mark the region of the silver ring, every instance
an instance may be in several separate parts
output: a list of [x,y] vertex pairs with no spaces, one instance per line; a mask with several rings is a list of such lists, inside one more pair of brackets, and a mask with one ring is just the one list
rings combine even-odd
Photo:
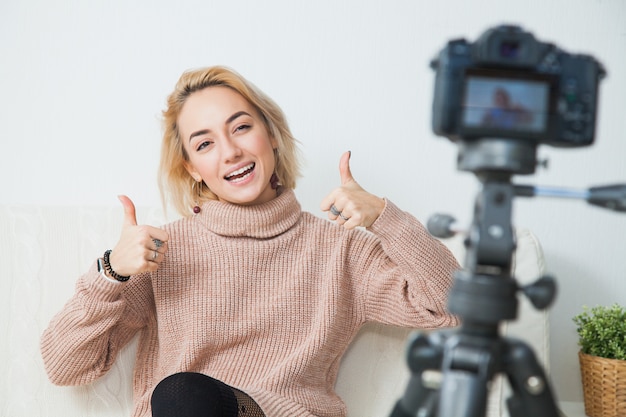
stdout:
[[156,260],[157,256],[158,258],[158,253],[156,250],[153,252],[152,261]]
[[341,210],[340,212],[337,208],[334,204],[332,206],[331,204],[330,210],[331,214],[335,215],[336,216],[341,216]]
[[160,240],[155,238],[153,239],[152,239],[157,249],[161,247],[163,244],[164,243]]
[[349,217],[345,217],[342,213],[339,213],[339,217],[343,219],[344,221],[348,221],[349,219]]

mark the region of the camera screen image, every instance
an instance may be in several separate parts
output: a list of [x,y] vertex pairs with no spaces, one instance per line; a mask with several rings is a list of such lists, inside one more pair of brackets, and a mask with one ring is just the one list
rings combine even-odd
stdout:
[[544,80],[503,78],[473,75],[468,75],[465,80],[465,91],[462,106],[461,123],[464,128],[471,129],[502,131],[513,131],[538,134],[545,133],[548,123],[548,119],[550,92],[550,84]]

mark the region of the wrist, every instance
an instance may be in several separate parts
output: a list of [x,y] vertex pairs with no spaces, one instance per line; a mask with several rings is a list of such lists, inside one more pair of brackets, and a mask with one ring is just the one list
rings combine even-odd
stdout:
[[101,263],[99,259],[99,269],[102,264],[102,271],[107,278],[112,278],[120,282],[124,282],[129,280],[130,276],[125,276],[115,272],[110,263],[110,258],[111,250],[105,251]]
[[117,280],[112,277],[108,276],[103,264],[103,258],[98,258],[97,261],[97,267],[99,274],[100,272],[101,277],[108,281],[113,283],[120,284],[120,281]]

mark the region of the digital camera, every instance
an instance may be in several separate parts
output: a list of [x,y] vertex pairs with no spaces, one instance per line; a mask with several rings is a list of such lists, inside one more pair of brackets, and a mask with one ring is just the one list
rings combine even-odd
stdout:
[[598,99],[598,83],[606,74],[602,65],[591,56],[580,54],[569,54],[552,44],[537,41],[533,35],[514,25],[501,25],[486,31],[472,44],[463,39],[450,41],[432,62],[431,66],[436,72],[433,105],[432,127],[434,132],[453,141],[470,141],[481,138],[516,139],[560,147],[579,147],[591,145],[594,140]]

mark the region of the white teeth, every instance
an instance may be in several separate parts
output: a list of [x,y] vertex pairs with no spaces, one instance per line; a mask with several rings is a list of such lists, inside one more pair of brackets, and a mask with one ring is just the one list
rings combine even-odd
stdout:
[[228,179],[241,174],[253,168],[254,167],[254,163],[252,163],[247,166],[241,168],[227,175],[225,178]]

